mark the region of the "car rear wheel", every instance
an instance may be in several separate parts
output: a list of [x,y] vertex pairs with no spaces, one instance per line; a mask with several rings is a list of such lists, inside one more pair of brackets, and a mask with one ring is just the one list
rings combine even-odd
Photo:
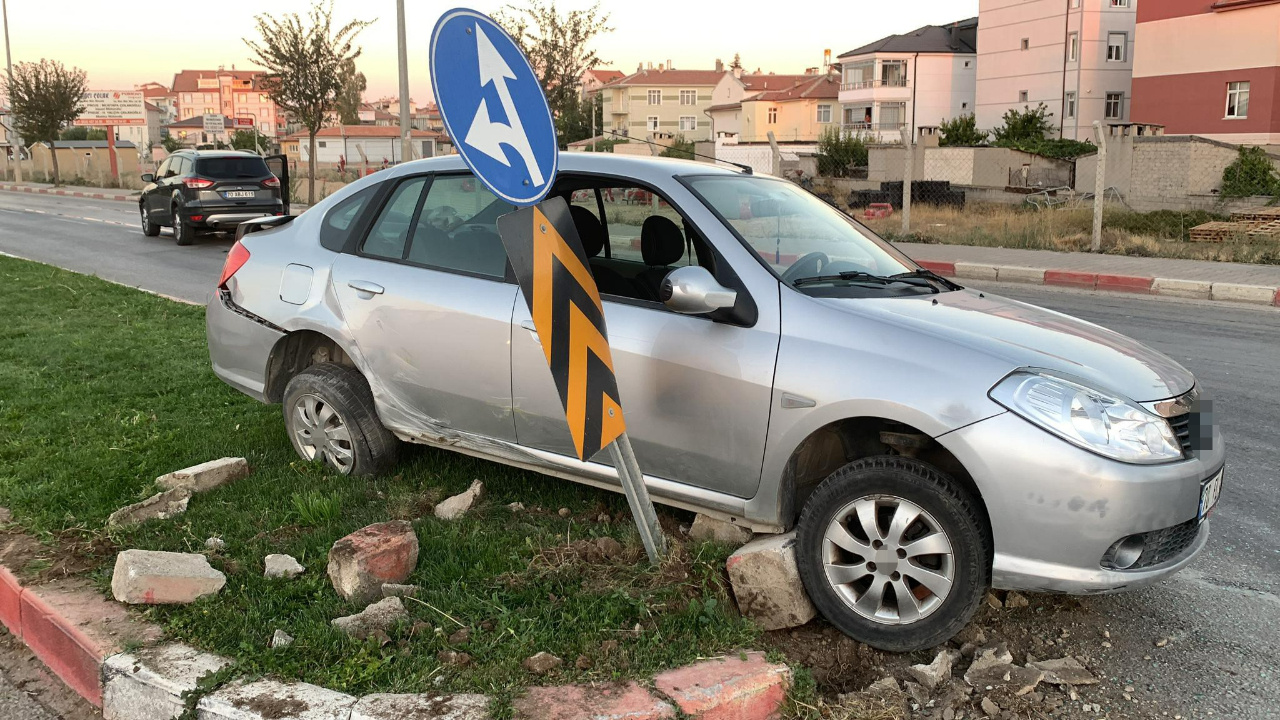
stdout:
[[974,497],[954,480],[926,463],[900,456],[880,456],[850,462],[823,481],[806,502],[798,526],[797,561],[806,590],[823,616],[848,636],[882,650],[904,652],[939,646],[962,629],[976,610],[989,583],[989,541],[985,516]]
[[177,246],[188,246],[193,243],[195,235],[195,231],[193,226],[183,221],[179,210],[176,206],[172,211],[172,228]]
[[372,393],[365,378],[355,369],[332,363],[321,363],[307,368],[292,378],[286,386],[283,401],[285,425],[294,449],[304,460],[324,463],[341,474],[360,475],[375,475],[395,465],[399,442],[392,433],[383,426],[376,413]]
[[152,222],[151,221],[149,210],[145,205],[140,205],[141,228],[145,236],[152,237],[159,236],[162,227]]

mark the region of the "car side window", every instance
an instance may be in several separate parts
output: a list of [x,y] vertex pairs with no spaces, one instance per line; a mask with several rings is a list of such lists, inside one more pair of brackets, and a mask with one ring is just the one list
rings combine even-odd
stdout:
[[462,272],[500,279],[506,276],[507,256],[496,226],[498,217],[513,211],[515,207],[494,195],[470,174],[438,175],[432,183],[419,213],[412,235],[408,258],[411,262],[445,270]]
[[169,176],[169,171],[170,171],[173,158],[168,158],[162,162],[155,174],[155,178],[164,178]]
[[399,184],[394,191],[371,228],[360,249],[363,254],[381,258],[399,260],[403,258],[408,244],[409,232],[428,177],[423,176],[409,179]]
[[179,156],[174,159],[174,163],[171,170],[173,176],[181,176],[186,175],[190,165],[190,161],[185,157]]
[[332,251],[339,252],[345,248],[357,220],[379,189],[379,185],[372,185],[337,203],[324,218],[319,233],[319,237],[321,246]]

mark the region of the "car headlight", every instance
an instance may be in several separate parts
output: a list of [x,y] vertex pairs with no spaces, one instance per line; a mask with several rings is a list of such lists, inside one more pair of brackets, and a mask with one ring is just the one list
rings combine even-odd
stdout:
[[1078,446],[1109,458],[1128,463],[1153,464],[1178,460],[1183,457],[1181,446],[1168,422],[1163,418],[1152,414],[1133,401],[1048,374],[1019,370],[1005,378],[990,391],[991,398],[1014,413]]

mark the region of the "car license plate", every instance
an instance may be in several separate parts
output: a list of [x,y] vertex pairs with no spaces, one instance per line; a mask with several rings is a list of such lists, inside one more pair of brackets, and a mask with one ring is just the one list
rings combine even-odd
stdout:
[[253,198],[257,194],[253,191],[228,191],[223,194],[227,199],[248,198]]
[[1203,520],[1207,518],[1215,507],[1220,497],[1221,490],[1224,471],[1221,471],[1202,485],[1199,510],[1199,519]]

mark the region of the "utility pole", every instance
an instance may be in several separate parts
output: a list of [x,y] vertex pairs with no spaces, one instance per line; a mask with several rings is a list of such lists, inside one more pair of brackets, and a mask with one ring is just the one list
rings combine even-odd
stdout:
[[[22,154],[22,145],[21,140],[17,135],[11,119],[9,130],[10,135],[9,139],[11,148],[14,148],[14,155],[16,160],[15,169],[15,182],[22,182],[21,172]],[[3,25],[5,38],[7,70],[10,87],[13,79],[11,54],[7,18],[7,0],[0,0],[0,10],[3,14]],[[12,115],[12,105],[11,96],[7,96],[6,101],[8,102],[10,114]]]
[[411,157],[411,126],[409,106],[409,89],[405,8],[404,0],[397,0],[397,22],[400,108],[401,150],[401,162],[407,162]]

